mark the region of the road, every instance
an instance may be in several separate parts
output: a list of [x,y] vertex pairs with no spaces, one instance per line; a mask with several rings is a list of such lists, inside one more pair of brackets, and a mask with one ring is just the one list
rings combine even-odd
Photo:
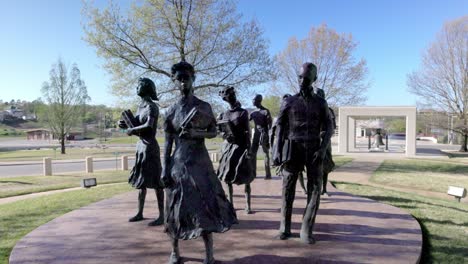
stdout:
[[[41,162],[20,162],[12,164],[0,163],[0,178],[37,175],[42,175],[43,170],[43,166]],[[419,156],[438,157],[436,156],[447,157],[441,150],[457,150],[461,147],[459,145],[437,144],[427,141],[417,141],[417,155]],[[85,165],[84,161],[53,161],[53,174],[59,174],[67,172],[85,172]],[[120,168],[120,159],[117,160],[113,159],[99,159],[94,161],[94,170],[100,170]],[[404,140],[389,140],[389,147],[391,153],[404,153]],[[365,140],[357,140],[356,144],[361,153],[368,153],[367,146],[367,142]],[[134,159],[129,159],[129,169],[134,165]],[[211,148],[219,148],[219,144],[212,144]]]
[[[26,162],[19,164],[20,163],[10,165],[2,164],[0,166],[0,178],[14,177],[23,176],[42,175],[43,169],[43,164],[39,162],[35,162],[27,163]],[[60,161],[53,161],[52,168],[53,174],[59,174],[67,172],[85,172],[85,165],[84,161],[66,161],[68,162]],[[117,160],[113,159],[109,159],[105,160],[95,160],[93,163],[93,167],[95,171],[98,170],[113,169],[117,168],[120,169],[120,159]],[[134,159],[129,159],[129,169],[134,165]]]

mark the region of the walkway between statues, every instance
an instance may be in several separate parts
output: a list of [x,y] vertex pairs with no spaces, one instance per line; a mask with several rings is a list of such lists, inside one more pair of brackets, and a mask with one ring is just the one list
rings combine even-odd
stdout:
[[[244,201],[242,186],[234,189],[239,224],[225,234],[214,236],[215,244],[215,256],[219,263],[263,263],[288,264],[311,263],[319,261],[345,263],[417,263],[421,252],[422,242],[421,230],[418,222],[407,213],[397,208],[336,190],[330,184],[329,189],[331,196],[322,199],[315,227],[315,235],[318,242],[314,245],[306,245],[300,242],[298,236],[305,200],[302,191],[298,188],[293,214],[293,238],[286,241],[274,239],[279,226],[281,195],[281,179],[276,176],[270,181],[265,181],[261,178],[254,181],[252,187],[252,208],[255,214],[247,215],[243,213]],[[170,242],[162,227],[148,227],[147,224],[156,213],[156,208],[150,207],[155,203],[149,200],[145,212],[147,220],[131,224],[126,220],[134,214],[134,202],[137,192],[130,192],[82,208],[64,215],[36,229],[19,241],[13,250],[10,259],[11,264],[26,263],[166,263],[170,252]],[[204,249],[202,239],[180,242],[185,263],[202,263]]]

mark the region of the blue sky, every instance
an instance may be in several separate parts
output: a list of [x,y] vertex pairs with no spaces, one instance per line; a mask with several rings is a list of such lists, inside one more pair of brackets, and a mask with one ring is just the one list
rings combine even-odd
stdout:
[[[422,52],[434,39],[444,22],[455,19],[468,14],[468,5],[466,0],[416,0],[412,1],[390,0],[346,0],[330,0],[326,1],[304,0],[277,1],[267,0],[239,0],[238,8],[245,18],[255,17],[265,29],[265,36],[270,42],[270,51],[273,55],[285,48],[289,38],[294,36],[300,39],[306,35],[312,26],[318,26],[323,23],[341,33],[350,33],[359,44],[355,54],[357,58],[367,59],[371,84],[367,94],[367,105],[416,105],[416,98],[407,92],[406,74],[418,68]],[[97,57],[95,50],[82,40],[81,13],[81,0],[0,0],[0,32],[2,36],[0,43],[0,99],[5,100],[18,99],[33,100],[41,96],[40,89],[43,82],[48,80],[51,64],[55,62],[60,55],[66,63],[76,62],[86,83],[93,103],[110,105],[115,101],[109,91],[108,82],[110,77],[101,67],[103,61]],[[99,6],[106,5],[107,1],[97,0]],[[128,5],[122,1],[115,1]]]

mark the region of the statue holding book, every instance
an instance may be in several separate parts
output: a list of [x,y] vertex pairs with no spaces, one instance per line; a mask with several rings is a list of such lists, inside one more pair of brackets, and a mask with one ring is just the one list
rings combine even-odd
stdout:
[[245,184],[245,189],[246,204],[245,211],[247,214],[251,214],[251,188],[250,183],[254,180],[255,176],[252,165],[250,149],[251,145],[249,127],[249,116],[247,110],[243,109],[237,100],[234,87],[226,87],[219,93],[223,100],[229,104],[230,108],[221,115],[218,124],[219,130],[223,133],[223,137],[225,141],[222,148],[222,153],[217,173],[219,179],[228,185],[229,193],[229,199],[233,205],[233,183],[238,185]]
[[151,226],[162,225],[164,220],[164,193],[162,184],[160,180],[161,171],[160,148],[156,139],[157,122],[159,114],[159,110],[157,104],[152,100],[158,100],[155,85],[149,78],[140,78],[137,87],[137,94],[141,99],[135,117],[129,109],[122,113],[122,119],[119,123],[119,128],[126,128],[129,136],[133,135],[138,136],[140,140],[136,143],[136,149],[135,164],[132,170],[128,181],[134,188],[139,189],[138,202],[138,211],[136,215],[128,220],[131,222],[144,220],[143,213],[147,189],[155,189],[157,200],[157,206],[159,210],[159,217],[148,224]]
[[[194,239],[202,236],[204,241],[206,254],[204,263],[210,264],[215,262],[213,255],[213,232],[221,233],[228,231],[233,224],[237,223],[237,218],[233,207],[226,197],[220,181],[218,180],[205,145],[205,138],[212,138],[216,136],[216,121],[210,105],[193,95],[193,82],[195,78],[193,65],[183,61],[172,66],[171,73],[174,84],[181,94],[180,99],[168,110],[164,124],[165,138],[165,150],[162,180],[166,189],[166,206],[165,231],[170,236],[172,244],[172,252],[168,263],[180,263],[181,259],[178,245],[179,239]],[[175,142],[174,152],[171,151]]]

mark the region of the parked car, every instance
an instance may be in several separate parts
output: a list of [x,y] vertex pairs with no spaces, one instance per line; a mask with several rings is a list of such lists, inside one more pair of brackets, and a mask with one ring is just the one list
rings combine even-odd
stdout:
[[404,133],[392,133],[390,134],[389,135],[389,139],[402,140],[406,140],[406,134]]

